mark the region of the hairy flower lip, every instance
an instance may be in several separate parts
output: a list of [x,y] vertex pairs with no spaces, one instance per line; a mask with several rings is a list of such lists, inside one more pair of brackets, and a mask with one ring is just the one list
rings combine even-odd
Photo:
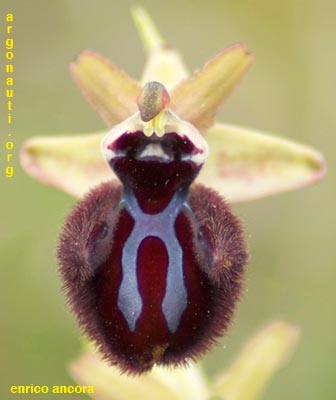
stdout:
[[[58,249],[59,269],[70,304],[83,330],[97,345],[110,363],[118,365],[123,371],[134,375],[143,373],[151,369],[154,363],[178,366],[198,358],[212,347],[228,328],[244,284],[244,271],[248,256],[241,222],[232,212],[228,204],[214,191],[201,185],[193,186],[189,192],[178,190],[196,176],[197,169],[189,167],[179,174],[181,163],[177,162],[172,170],[150,165],[146,176],[140,169],[134,174],[127,168],[120,178],[125,190],[116,182],[109,182],[96,187],[80,201],[68,217],[61,234]],[[151,251],[152,237],[161,241],[174,262],[167,258],[165,251]],[[137,279],[139,283],[131,290],[133,280],[127,278],[138,270]],[[140,258],[136,268],[133,259],[134,248]],[[157,350],[168,343],[167,351],[159,355]],[[175,247],[181,248],[181,258],[176,258]],[[147,253],[139,250],[143,243],[147,244]],[[143,182],[140,187],[134,187],[139,177]],[[100,231],[105,226],[108,234],[100,236]],[[209,265],[208,252],[215,256]],[[166,189],[165,183],[167,177],[172,181]],[[176,274],[181,267],[184,275]],[[148,193],[147,188],[151,190],[149,197],[143,195]],[[134,201],[142,208],[134,207]],[[95,270],[94,277],[89,273]],[[141,296],[138,288],[142,288]],[[161,278],[158,282],[156,276]]]

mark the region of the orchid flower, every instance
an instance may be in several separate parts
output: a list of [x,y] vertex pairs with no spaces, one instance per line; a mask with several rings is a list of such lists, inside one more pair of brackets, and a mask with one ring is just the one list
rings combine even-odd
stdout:
[[[237,43],[223,50],[193,74],[189,74],[179,54],[167,45],[144,10],[134,9],[134,18],[148,53],[148,59],[141,82],[134,80],[102,56],[89,50],[82,52],[71,64],[71,74],[84,96],[103,118],[109,128],[108,132],[47,138],[34,138],[25,143],[21,151],[21,163],[26,172],[43,183],[60,189],[81,199],[67,219],[60,237],[58,256],[64,288],[72,308],[83,330],[102,352],[104,359],[128,373],[141,374],[154,369],[149,379],[161,379],[156,365],[180,365],[199,358],[227,330],[243,286],[244,268],[248,258],[242,226],[224,199],[230,202],[250,200],[311,184],[324,176],[326,168],[322,155],[310,147],[258,131],[216,122],[215,118],[218,107],[240,81],[253,62],[253,57],[244,44]],[[92,366],[96,367],[97,379],[115,379],[113,369],[108,370],[96,356],[87,354],[71,368],[79,382]],[[228,378],[221,378],[217,386],[227,399],[253,399],[259,388],[249,389],[250,396],[240,396],[241,390],[232,385],[237,377],[234,366]],[[275,327],[275,336],[284,330],[292,337],[291,328],[281,324]],[[104,382],[104,387],[96,399],[108,398],[108,383]],[[198,398],[207,399],[209,390],[203,383]],[[285,350],[280,352],[270,370],[274,369]],[[248,364],[245,359],[238,367],[240,374]],[[280,333],[280,345],[286,341]],[[177,385],[172,376],[171,385]]]

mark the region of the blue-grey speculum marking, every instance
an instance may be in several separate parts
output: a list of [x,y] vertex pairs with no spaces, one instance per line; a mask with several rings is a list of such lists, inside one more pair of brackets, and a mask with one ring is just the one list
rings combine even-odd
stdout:
[[166,247],[168,255],[168,265],[165,296],[162,302],[162,309],[169,329],[173,334],[177,329],[182,315],[187,306],[187,292],[184,281],[183,274],[183,254],[182,249],[176,237],[174,226],[176,218],[184,204],[185,196],[178,192],[173,196],[170,202],[162,212],[155,214],[147,214],[142,212],[133,193],[126,192],[123,197],[123,201],[127,210],[136,222],[129,237],[125,243],[122,253],[122,279],[118,295],[118,307],[123,314],[131,331],[135,330],[136,323],[142,311],[143,305],[142,299],[139,293],[137,275],[137,256],[139,247],[141,243],[146,237],[153,236],[162,240]]

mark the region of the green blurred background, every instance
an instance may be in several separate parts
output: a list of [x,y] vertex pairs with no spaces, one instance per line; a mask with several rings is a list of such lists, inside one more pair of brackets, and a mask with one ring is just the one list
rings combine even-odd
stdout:
[[[264,399],[335,399],[336,264],[335,259],[335,127],[336,3],[330,0],[285,0],[278,2],[266,0],[206,1],[174,0],[167,2],[144,0],[140,3],[148,10],[169,42],[180,49],[190,69],[201,66],[206,60],[224,47],[236,41],[244,41],[255,54],[256,62],[242,84],[221,109],[219,117],[225,121],[278,133],[314,146],[325,154],[329,170],[327,178],[319,185],[253,202],[235,205],[235,209],[245,222],[251,251],[246,293],[240,304],[231,330],[218,347],[205,357],[204,362],[210,377],[227,366],[249,336],[265,323],[278,318],[292,322],[301,328],[302,336],[297,349],[288,366],[279,372],[266,390]],[[90,48],[101,52],[134,77],[140,76],[146,58],[129,12],[132,1],[90,0],[60,0],[56,1],[32,0],[1,0],[1,65],[4,61],[4,16],[6,11],[14,12],[15,64],[14,134],[16,175],[11,181],[1,176],[1,204],[0,247],[1,256],[0,399],[11,398],[9,385],[38,384],[43,385],[72,384],[66,369],[68,364],[81,350],[79,329],[65,304],[56,270],[55,249],[58,233],[65,217],[76,200],[56,190],[43,186],[24,174],[17,161],[20,144],[31,136],[95,131],[104,127],[104,123],[82,98],[69,76],[68,63],[83,49]],[[5,132],[5,113],[4,82],[2,74],[0,99],[1,109],[1,131]],[[1,175],[4,170],[4,133],[1,140]],[[23,394],[20,398],[40,398]]]

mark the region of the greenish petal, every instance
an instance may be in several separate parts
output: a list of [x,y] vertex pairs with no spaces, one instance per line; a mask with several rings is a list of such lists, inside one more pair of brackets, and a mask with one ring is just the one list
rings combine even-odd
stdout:
[[187,120],[197,127],[201,132],[213,125],[216,112],[219,106],[225,98],[241,80],[244,75],[252,63],[253,58],[243,43],[237,43],[227,48],[218,54],[204,65],[203,69],[195,71],[191,77],[184,80],[171,92],[171,108],[181,117]]
[[141,85],[130,77],[123,71],[114,66],[110,61],[99,54],[88,50],[79,54],[77,58],[71,63],[70,68],[72,76],[74,80],[82,92],[84,96],[93,107],[101,116],[109,127],[113,126],[127,118],[137,111],[136,103],[136,99],[141,90]]
[[299,330],[294,326],[284,322],[280,321],[271,324],[263,329],[254,336],[249,341],[228,370],[218,378],[214,386],[214,393],[224,400],[255,400],[259,399],[267,384],[270,380],[275,372],[285,364],[295,348],[299,335]]
[[101,153],[100,148],[100,143],[105,133],[97,133],[90,135],[63,136],[43,138],[34,138],[25,143],[21,150],[20,155],[21,164],[27,173],[42,183],[57,188],[77,197],[81,196],[94,186],[104,181],[111,180],[115,176],[113,172],[108,166]]
[[228,201],[244,201],[254,199],[305,186],[318,181],[325,175],[326,169],[324,160],[321,154],[312,148],[286,139],[253,130],[235,126],[222,124],[217,124],[208,130],[206,137],[209,144],[209,157],[197,181],[218,190]]
[[152,372],[142,376],[132,377],[121,373],[117,368],[109,366],[106,362],[102,361],[98,355],[91,352],[86,352],[70,365],[69,370],[74,379],[81,385],[94,385],[95,393],[92,397],[97,400],[128,400],[143,399],[174,400],[184,400],[188,399],[197,400],[208,400],[208,390],[201,374],[197,367],[191,364],[189,368],[177,368],[172,370],[155,367]]
[[141,82],[144,84],[151,81],[156,81],[161,83],[169,90],[176,86],[179,82],[187,77],[188,73],[186,68],[179,53],[168,45],[162,37],[150,16],[143,8],[139,7],[132,8],[132,14],[136,25],[144,46],[148,54],[148,57]]

